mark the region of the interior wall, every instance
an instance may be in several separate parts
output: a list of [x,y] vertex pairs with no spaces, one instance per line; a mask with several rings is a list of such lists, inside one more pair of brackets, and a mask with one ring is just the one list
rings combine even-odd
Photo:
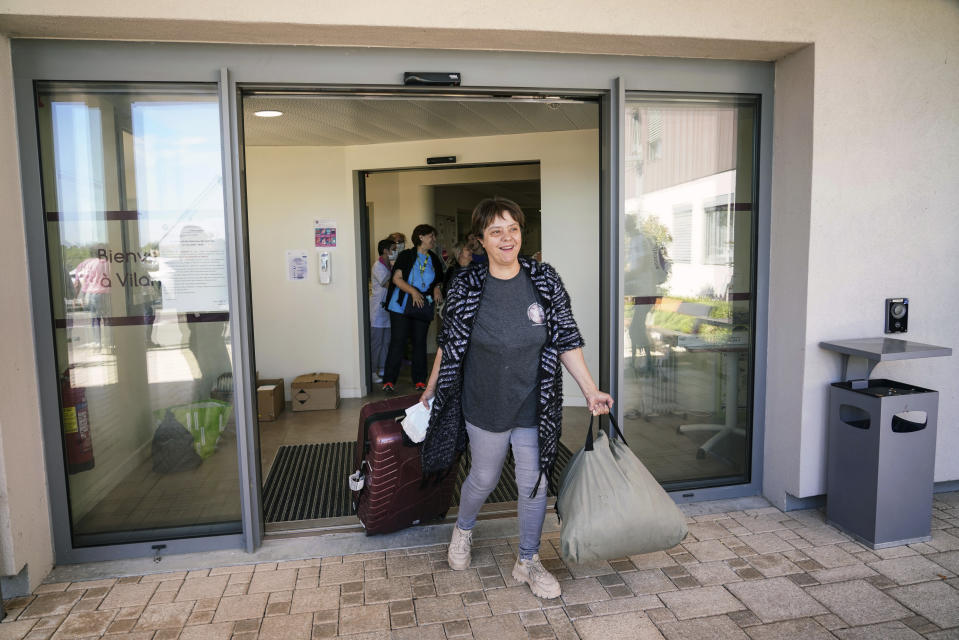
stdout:
[[[37,586],[52,567],[53,557],[46,474],[44,462],[33,333],[32,305],[28,279],[23,207],[21,198],[13,196],[22,192],[17,172],[0,171],[0,192],[9,196],[0,199],[0,267],[5,276],[3,299],[9,309],[17,309],[23,312],[5,314],[0,352],[4,366],[0,368],[0,387],[6,400],[0,404],[0,574],[7,576],[18,575],[26,566],[28,583],[19,588],[28,592]],[[0,35],[0,166],[14,168],[20,165],[17,138],[9,39]],[[5,597],[19,594],[6,588]]]
[[412,246],[412,231],[416,225],[423,223],[434,224],[435,214],[455,215],[455,211],[441,211],[434,200],[432,186],[450,184],[539,179],[540,174],[538,164],[437,169],[414,171],[371,173],[367,179],[367,202],[374,204],[375,215],[371,229],[373,238],[382,239],[396,231],[404,233],[407,239],[407,248]]
[[[341,396],[362,396],[362,334],[355,274],[359,251],[353,223],[352,171],[379,168],[421,166],[428,155],[454,155],[464,164],[528,161],[539,161],[542,195],[544,259],[558,269],[572,296],[574,313],[587,342],[585,354],[592,372],[598,376],[599,353],[598,274],[599,258],[598,131],[592,130],[344,147],[249,147],[246,151],[248,204],[256,366],[262,377],[283,377],[288,385],[294,376],[315,370],[340,373]],[[321,286],[314,271],[306,281],[287,282],[284,275],[286,249],[312,250],[312,219],[331,218],[338,222],[338,240],[333,253],[333,283]],[[374,225],[394,214],[407,223],[402,230],[408,237],[424,210],[430,210],[429,192],[420,171],[399,174],[395,184],[383,185],[382,190],[399,192],[403,210],[394,211],[376,201]],[[572,378],[565,379],[568,404],[583,404],[582,397]],[[455,170],[437,172],[429,181],[458,182]],[[389,228],[374,228],[374,233],[385,235],[394,230],[392,222]],[[489,167],[491,179],[501,179],[496,167]],[[376,191],[367,194],[367,202],[382,195]],[[569,239],[579,239],[573,250]]]

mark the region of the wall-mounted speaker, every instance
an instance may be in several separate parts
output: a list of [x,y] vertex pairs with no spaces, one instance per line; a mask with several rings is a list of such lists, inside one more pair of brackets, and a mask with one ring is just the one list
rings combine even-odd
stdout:
[[890,298],[885,300],[885,333],[898,333],[907,331],[908,323],[908,306],[909,302],[907,298]]

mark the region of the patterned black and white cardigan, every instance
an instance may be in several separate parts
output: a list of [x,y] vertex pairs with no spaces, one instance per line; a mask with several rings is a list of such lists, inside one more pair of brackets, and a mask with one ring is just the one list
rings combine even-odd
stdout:
[[[443,327],[437,341],[443,352],[429,427],[421,449],[421,457],[424,476],[440,474],[450,468],[467,446],[467,435],[462,408],[463,374],[466,353],[488,273],[488,264],[477,263],[457,273],[451,282],[447,293]],[[558,273],[550,265],[519,257],[520,264],[530,277],[545,312],[548,339],[541,353],[539,370],[538,425],[540,468],[541,475],[533,492],[534,496],[544,475],[548,482],[556,458],[562,418],[562,376],[560,354],[582,346],[584,342],[572,314],[569,296]]]

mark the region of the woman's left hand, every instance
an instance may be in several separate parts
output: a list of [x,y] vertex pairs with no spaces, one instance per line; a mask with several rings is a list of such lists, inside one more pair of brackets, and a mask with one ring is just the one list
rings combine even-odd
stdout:
[[608,394],[597,389],[590,393],[586,394],[587,407],[594,416],[608,414],[613,406],[614,402],[613,398]]

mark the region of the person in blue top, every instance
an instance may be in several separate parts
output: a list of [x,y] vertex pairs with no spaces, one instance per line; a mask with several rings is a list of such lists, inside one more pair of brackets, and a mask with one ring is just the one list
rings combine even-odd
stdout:
[[418,317],[424,309],[435,309],[435,303],[442,301],[441,287],[444,271],[441,259],[432,251],[436,241],[436,229],[427,223],[415,226],[412,235],[413,247],[399,253],[393,267],[390,286],[387,292],[387,309],[390,314],[390,345],[383,376],[383,391],[393,393],[402,363],[406,341],[412,338],[412,380],[417,390],[421,391],[426,389],[427,371],[426,342],[432,314],[426,314],[428,318]]

